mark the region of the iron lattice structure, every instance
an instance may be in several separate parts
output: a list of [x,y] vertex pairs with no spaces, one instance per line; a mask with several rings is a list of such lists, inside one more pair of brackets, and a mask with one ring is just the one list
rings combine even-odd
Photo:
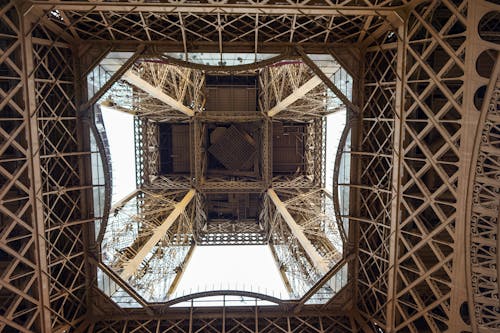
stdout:
[[[101,252],[95,255],[114,272],[103,272],[102,279],[116,280],[117,275],[138,291],[134,293],[137,302],[165,302],[172,298],[195,245],[238,245],[269,244],[289,293],[298,299],[343,258],[343,245],[336,224],[331,193],[325,189],[325,115],[337,111],[328,107],[333,97],[327,95],[327,87],[314,71],[335,75],[340,66],[329,55],[323,61],[323,69],[313,64],[313,70],[301,60],[284,61],[279,57],[270,57],[269,67],[259,68],[256,64],[246,70],[230,67],[198,65],[198,69],[189,68],[187,63],[170,64],[170,58],[146,56],[137,61],[133,67],[127,68],[132,62],[106,56],[97,67],[112,73],[123,73],[122,82],[111,87],[105,102],[120,111],[135,114],[136,172],[137,190],[115,204],[105,226],[99,232],[98,239],[102,239]],[[338,283],[329,283],[321,291],[331,296],[347,284],[347,266],[338,270]],[[121,293],[120,281],[116,281],[103,289],[115,302]],[[298,151],[291,161],[273,157],[273,152],[288,148]],[[116,92],[122,90],[125,83],[133,93],[132,109],[125,106],[127,102]],[[224,94],[237,95],[251,94],[236,103],[230,98],[224,102]],[[227,80],[244,82],[250,79],[254,86],[229,85]],[[283,174],[302,179],[302,183],[280,179]],[[107,90],[108,83],[101,85],[97,81],[97,86]],[[156,105],[153,113],[149,113],[152,104]],[[268,98],[267,92],[272,92],[274,98]],[[279,187],[278,193],[268,188]],[[341,99],[350,101],[341,93]],[[163,154],[167,149],[169,156]]]
[[[487,0],[261,2],[103,2],[45,1],[19,2],[2,0],[0,10],[0,268],[0,331],[41,332],[96,331],[187,332],[203,331],[220,332],[357,332],[494,332],[500,330],[498,307],[499,132],[498,91],[500,69],[498,17],[499,5]],[[95,199],[110,189],[91,169],[104,149],[90,118],[96,103],[120,77],[129,83],[111,89],[111,101],[139,116],[143,110],[120,104],[120,97],[145,98],[130,82],[165,82],[134,72],[143,60],[166,52],[181,52],[188,61],[192,52],[213,52],[221,54],[221,64],[211,69],[224,72],[222,53],[238,52],[278,54],[273,59],[236,67],[234,71],[256,70],[284,60],[299,59],[312,71],[282,89],[259,96],[261,110],[271,111],[273,98],[282,102],[290,92],[312,87],[315,74],[349,109],[349,130],[343,134],[337,158],[338,179],[334,179],[334,212],[344,227],[340,236],[346,239],[345,255],[337,264],[314,272],[325,274],[298,302],[278,302],[277,307],[249,306],[243,309],[191,307],[178,312],[164,304],[152,304],[137,293],[98,258],[102,222],[108,221],[108,208]],[[278,229],[262,228],[266,235],[278,232],[283,245],[293,247],[297,257],[303,256],[305,240],[297,247],[290,240],[292,222],[301,211],[281,193],[298,188],[305,194],[323,184],[322,171],[313,171],[314,177],[272,176],[269,159],[261,165],[259,179],[203,181],[203,152],[191,151],[194,177],[160,177],[155,160],[155,129],[143,118],[136,128],[138,152],[149,142],[148,154],[136,157],[144,167],[136,179],[142,194],[135,196],[137,202],[147,202],[145,191],[179,191],[169,198],[168,217],[185,198],[188,202],[173,222],[181,232],[197,234],[183,223],[193,211],[195,227],[205,223],[202,193],[262,191],[273,185],[262,201],[264,221],[289,220]],[[166,99],[150,108],[167,112],[167,118],[185,122],[199,134],[207,120],[190,121],[194,113],[204,109],[206,100],[197,85],[204,66],[166,57],[161,62],[188,68],[181,76],[187,89],[172,91],[149,90]],[[350,100],[307,54],[332,54],[353,78],[353,94]],[[323,305],[306,304],[316,292],[331,283],[330,279],[349,261],[349,294],[342,290]],[[105,294],[111,291],[132,299],[143,308],[124,309]],[[272,82],[265,77],[275,70],[278,84],[294,71],[271,67],[259,78],[263,86]],[[334,255],[332,249],[311,238],[306,237],[316,252]],[[280,114],[304,114],[304,106],[299,102]],[[131,261],[141,252],[131,245],[121,259]],[[114,63],[110,52],[132,52],[124,61]],[[316,156],[309,169],[322,170],[324,157]],[[189,244],[174,237],[163,241],[177,241],[188,258]],[[262,154],[269,157],[273,149],[263,139]],[[293,263],[298,273],[313,261]],[[317,102],[318,91],[313,87],[306,98]],[[118,216],[127,211],[127,202],[115,208]],[[265,121],[263,135],[273,135],[270,123]],[[173,87],[181,87],[174,74],[168,78]],[[284,273],[284,278],[293,290],[293,276]],[[205,138],[193,135],[196,148]],[[347,188],[349,197],[337,198]],[[141,206],[136,204],[134,214],[141,213]],[[183,269],[182,261],[170,264]],[[276,257],[280,260],[280,248],[276,246]]]

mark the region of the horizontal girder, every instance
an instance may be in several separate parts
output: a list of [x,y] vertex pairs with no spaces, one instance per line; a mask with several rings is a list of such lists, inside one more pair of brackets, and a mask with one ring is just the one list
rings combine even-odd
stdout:
[[321,5],[291,4],[274,3],[256,5],[251,1],[234,4],[220,2],[216,3],[208,1],[193,4],[180,2],[148,3],[144,2],[140,3],[92,1],[87,2],[83,1],[33,1],[32,5],[42,9],[51,10],[100,11],[130,12],[184,13],[209,14],[217,13],[222,15],[229,14],[294,15],[298,15],[355,16],[393,16],[397,15],[398,10],[402,10],[405,6],[394,7],[373,5],[371,6],[356,6],[334,5],[326,1]]

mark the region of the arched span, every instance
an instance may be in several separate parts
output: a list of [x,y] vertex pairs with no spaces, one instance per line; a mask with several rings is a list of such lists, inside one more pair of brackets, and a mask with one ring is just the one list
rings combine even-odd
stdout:
[[242,72],[255,70],[269,66],[270,66],[281,61],[288,60],[296,59],[300,58],[287,49],[285,52],[274,57],[249,64],[236,65],[232,66],[219,66],[200,64],[187,61],[180,60],[169,56],[163,55],[158,55],[158,57],[163,63],[168,64],[200,70],[210,72]]
[[[103,169],[104,179],[104,198],[103,213],[99,231],[97,235],[97,245],[102,242],[108,221],[111,206],[112,186],[112,171],[109,162],[111,157],[108,155],[109,151],[104,143],[103,136],[107,136],[105,131],[99,131],[96,123],[97,119],[95,113],[95,109],[91,114],[90,129],[94,137],[102,163],[101,164]],[[94,105],[101,118],[100,111],[100,106],[97,104]],[[102,122],[101,126],[105,126]]]
[[160,304],[169,307],[176,304],[197,299],[206,297],[219,296],[236,296],[249,297],[274,303],[278,305],[282,304],[283,302],[281,299],[271,296],[259,293],[251,292],[247,291],[229,290],[216,290],[212,291],[206,291],[202,292],[194,293],[176,298]]
[[467,281],[469,304],[469,313],[474,317],[471,321],[473,332],[485,332],[498,329],[498,291],[500,287],[499,277],[500,277],[498,252],[500,247],[499,235],[500,201],[498,194],[500,190],[498,156],[500,145],[498,134],[500,127],[500,112],[498,106],[500,102],[500,56],[497,55],[496,63],[490,79],[477,127],[472,162],[470,169],[469,180],[468,207],[470,214],[468,230],[465,247],[468,253],[466,257],[466,276],[470,277]]
[[340,167],[345,147],[347,143],[347,139],[349,135],[352,125],[359,115],[353,112],[348,115],[349,119],[344,128],[340,139],[335,158],[334,166],[333,181],[333,201],[334,209],[339,230],[341,231],[341,236],[345,244],[347,241],[347,234],[342,221],[341,210],[339,199],[339,181]]

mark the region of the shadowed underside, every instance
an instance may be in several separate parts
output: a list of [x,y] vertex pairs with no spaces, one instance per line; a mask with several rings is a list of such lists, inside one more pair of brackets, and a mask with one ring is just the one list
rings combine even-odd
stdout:
[[[499,4],[487,0],[397,1],[309,1],[301,2],[249,1],[167,2],[163,3],[58,1],[15,2],[0,0],[0,332],[47,332],[92,331],[185,332],[494,332],[499,330],[498,300],[499,136],[498,94],[499,84]],[[222,167],[215,160],[210,167],[202,151],[190,153],[191,167],[187,174],[163,178],[153,173],[160,152],[139,156],[143,169],[137,178],[143,199],[167,189],[170,193],[154,228],[171,223],[178,230],[174,242],[184,242],[178,235],[193,233],[189,226],[203,223],[202,214],[189,215],[208,202],[219,201],[218,192],[263,194],[261,206],[270,229],[258,229],[260,243],[275,225],[288,228],[296,240],[282,242],[314,266],[317,278],[299,299],[270,306],[259,305],[176,308],[142,299],[123,278],[124,272],[102,264],[100,228],[116,210],[125,212],[126,203],[117,208],[97,198],[109,196],[109,170],[98,176],[92,169],[106,149],[92,118],[96,104],[117,80],[124,92],[136,83],[143,90],[131,89],[131,97],[145,100],[142,108],[133,109],[143,139],[155,133],[143,112],[158,111],[161,116],[152,120],[191,124],[194,133],[214,133],[209,123],[227,123],[227,115],[196,110],[206,102],[198,84],[206,71],[228,74],[226,53],[273,54],[272,60],[240,65],[230,70],[233,75],[265,68],[259,75],[258,121],[263,121],[262,132],[272,143],[275,127],[262,120],[271,109],[274,121],[300,116],[309,144],[321,142],[321,114],[309,114],[306,105],[318,105],[319,89],[331,91],[350,114],[336,159],[334,193],[322,193],[322,155],[306,156],[301,177],[273,174],[270,157],[232,172],[248,172],[237,184],[218,174]],[[327,195],[333,196],[333,213],[325,214],[338,223],[346,244],[337,264],[323,267],[320,259],[333,250],[308,226],[322,213],[302,209],[313,202],[325,202]],[[314,65],[314,54],[331,54],[352,78],[353,94],[349,100],[336,81]],[[333,289],[330,278],[348,263],[349,285],[322,304],[305,304],[325,286]],[[138,71],[143,59],[160,59],[162,64],[184,69],[161,84],[159,80]],[[211,66],[193,63],[193,54],[217,53],[220,59]],[[273,65],[284,61],[292,69],[297,61],[310,70],[302,77]],[[133,300],[136,308],[123,308],[106,295],[111,291]],[[132,252],[123,256],[129,262],[150,247],[146,241],[131,244]],[[272,148],[241,139],[254,154],[272,154]],[[252,129],[241,126],[258,120],[245,114],[246,119],[237,121],[241,137],[252,136]],[[199,234],[199,242],[242,242],[241,238],[212,238]],[[108,52],[129,52],[119,64],[101,61],[113,58]],[[205,137],[191,135],[192,147],[201,147]],[[272,88],[272,82],[287,82],[281,90]],[[104,66],[115,66],[113,70],[96,73]],[[183,81],[186,89],[176,90]],[[257,294],[242,295],[259,299]]]

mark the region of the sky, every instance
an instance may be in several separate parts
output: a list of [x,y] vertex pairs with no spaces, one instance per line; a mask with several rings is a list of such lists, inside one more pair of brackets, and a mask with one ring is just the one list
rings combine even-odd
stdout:
[[103,117],[109,144],[111,157],[113,182],[112,193],[112,204],[118,201],[136,188],[135,179],[135,158],[134,135],[134,127],[133,116],[129,114],[105,107],[101,107]]
[[327,139],[326,152],[327,157],[326,162],[326,182],[325,186],[328,191],[333,192],[333,171],[335,162],[335,158],[339,142],[344,128],[346,123],[346,113],[345,108],[344,110],[331,114],[327,116],[327,134],[326,141]]
[[197,246],[194,251],[193,255],[184,275],[179,284],[177,290],[178,294],[188,293],[207,290],[235,290],[254,291],[284,299],[288,299],[288,294],[281,279],[280,275],[268,246],[252,245],[245,246]]

